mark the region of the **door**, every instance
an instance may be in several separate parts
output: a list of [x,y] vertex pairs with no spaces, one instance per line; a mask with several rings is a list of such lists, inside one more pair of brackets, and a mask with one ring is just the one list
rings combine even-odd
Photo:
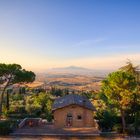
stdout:
[[68,127],[72,127],[73,118],[71,113],[68,113],[66,117],[66,126]]

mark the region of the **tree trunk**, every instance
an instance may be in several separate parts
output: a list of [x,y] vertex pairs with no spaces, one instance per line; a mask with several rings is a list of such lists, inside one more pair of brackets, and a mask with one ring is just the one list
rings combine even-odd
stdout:
[[4,93],[6,88],[4,88],[0,96],[0,118],[2,114],[2,109],[3,103]]
[[122,128],[123,130],[122,129],[123,133],[125,133],[126,127],[125,117],[124,110],[123,109],[119,110],[121,111],[121,115],[122,123]]
[[2,94],[1,92],[0,97],[0,117],[1,119],[2,111],[2,104],[3,100],[2,97],[3,99]]
[[9,91],[7,91],[6,94],[6,109],[9,110]]
[[9,79],[2,91],[0,97],[0,119],[2,114],[3,101],[5,91],[8,86],[10,82],[10,79]]

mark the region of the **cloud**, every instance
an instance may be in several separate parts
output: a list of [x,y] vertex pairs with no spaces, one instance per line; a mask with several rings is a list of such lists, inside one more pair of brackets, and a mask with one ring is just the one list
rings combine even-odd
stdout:
[[100,43],[106,40],[105,38],[98,38],[96,39],[92,39],[84,40],[74,44],[74,45],[71,46],[73,47],[78,47],[89,46],[95,44]]

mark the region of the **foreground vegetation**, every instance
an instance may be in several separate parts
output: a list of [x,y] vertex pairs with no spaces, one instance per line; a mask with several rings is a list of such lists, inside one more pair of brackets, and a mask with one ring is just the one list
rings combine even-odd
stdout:
[[[100,130],[105,131],[116,131],[120,133],[136,134],[140,134],[140,79],[140,75],[138,67],[134,67],[132,63],[128,61],[127,65],[121,68],[117,71],[110,74],[102,81],[102,87],[100,93],[90,92],[84,92],[78,93],[88,97],[92,102],[96,108],[97,112],[95,113],[95,117],[98,121],[99,126]],[[51,110],[52,105],[55,98],[69,94],[68,89],[62,90],[56,88],[52,88],[51,91],[47,92],[43,89],[30,89],[27,87],[21,87],[18,92],[11,92],[9,88],[12,85],[16,83],[22,83],[33,82],[35,79],[35,73],[26,71],[16,64],[8,65],[4,64],[0,64],[0,77],[1,85],[6,85],[1,87],[1,92],[0,96],[1,102],[1,118],[6,120],[0,122],[0,134],[5,134],[10,133],[12,129],[16,127],[20,120],[26,117],[40,117],[48,120],[48,122],[51,122],[53,118]]]
[[[119,71],[109,74],[107,78],[103,81],[102,82],[102,87],[100,95],[100,99],[103,100],[103,101],[105,105],[105,109],[101,110],[103,114],[103,116],[99,114],[98,116],[103,117],[102,120],[98,118],[100,121],[102,127],[108,127],[104,129],[108,129],[115,130],[125,133],[133,134],[137,134],[140,133],[140,84],[140,72],[138,68],[139,67],[134,67],[132,63],[128,61],[127,65],[119,69]],[[98,114],[101,111],[96,113]],[[103,124],[101,123],[103,120]]]

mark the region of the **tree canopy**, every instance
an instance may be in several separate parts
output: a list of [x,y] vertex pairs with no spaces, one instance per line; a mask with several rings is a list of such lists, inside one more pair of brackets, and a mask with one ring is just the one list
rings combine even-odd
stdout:
[[122,119],[123,131],[125,131],[125,110],[128,106],[131,101],[131,99],[134,93],[134,91],[136,87],[136,80],[134,76],[129,73],[121,71],[117,71],[110,74],[108,76],[102,83],[102,92],[104,93],[108,100],[109,104],[113,105],[114,107],[119,108],[117,109],[121,111],[120,112]]
[[0,63],[0,82],[1,86],[0,101],[0,114],[2,113],[2,109],[4,94],[8,86],[9,87],[11,85],[18,83],[26,83],[33,82],[35,80],[35,76],[34,72],[30,71],[26,71],[25,69],[21,69],[23,68],[18,64],[8,64]]

